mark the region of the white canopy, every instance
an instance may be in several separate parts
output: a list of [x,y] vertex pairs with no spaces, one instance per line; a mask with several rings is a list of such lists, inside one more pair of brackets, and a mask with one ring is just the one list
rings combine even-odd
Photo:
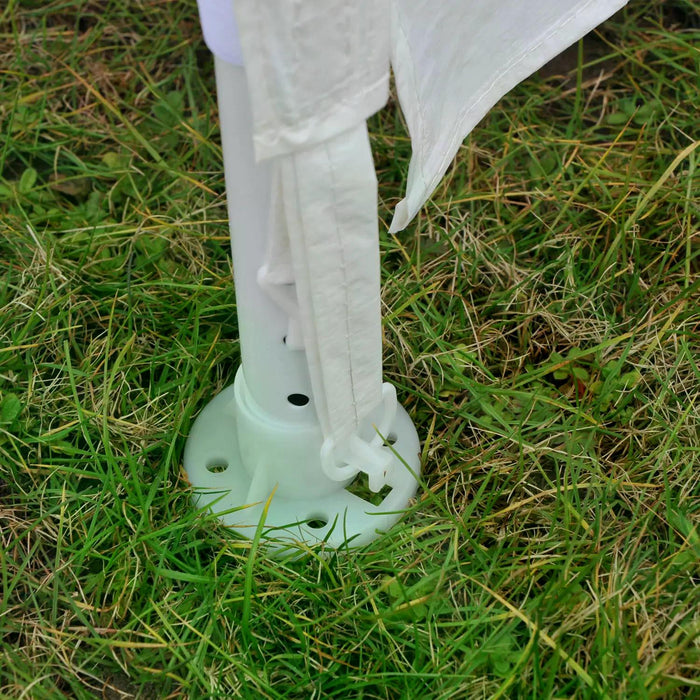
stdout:
[[388,97],[389,62],[394,70],[400,104],[410,131],[413,151],[406,197],[398,205],[390,230],[404,229],[435,189],[465,137],[507,91],[626,4],[626,0],[264,0],[199,0],[205,39],[213,52],[233,64],[245,60],[254,114],[256,155],[260,159],[285,154],[319,143],[360,123],[383,106]]
[[381,398],[381,335],[377,294],[379,274],[375,251],[377,247],[376,198],[362,183],[375,187],[370,148],[361,132],[365,120],[384,105],[388,96],[390,64],[394,71],[399,100],[411,136],[412,151],[406,196],[396,208],[390,230],[395,233],[406,227],[433,192],[466,136],[506,92],[624,5],[627,0],[198,0],[205,38],[211,50],[225,61],[245,64],[254,121],[254,143],[257,160],[276,159],[278,215],[272,216],[268,284],[296,283],[300,320],[323,433],[344,440]]

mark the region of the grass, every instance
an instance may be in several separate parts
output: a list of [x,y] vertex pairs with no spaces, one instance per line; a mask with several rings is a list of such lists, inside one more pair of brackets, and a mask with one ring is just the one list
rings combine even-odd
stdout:
[[380,184],[385,314],[385,372],[420,429],[425,477],[415,505],[391,534],[350,555],[273,561],[194,508],[180,467],[185,438],[199,409],[233,379],[239,356],[211,59],[202,44],[193,2],[9,1],[0,17],[0,697],[72,697],[643,698],[680,698],[699,694],[700,341],[698,203],[698,5],[690,0],[634,1],[586,41],[509,94],[468,138],[443,183],[410,229],[392,239],[385,228],[403,187],[411,148],[394,102],[370,122]]

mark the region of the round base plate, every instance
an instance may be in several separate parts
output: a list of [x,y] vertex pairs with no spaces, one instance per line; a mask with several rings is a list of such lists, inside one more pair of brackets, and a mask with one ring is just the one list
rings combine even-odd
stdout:
[[[258,527],[263,527],[262,535],[273,548],[283,548],[295,541],[310,544],[323,543],[332,548],[365,544],[387,530],[399,519],[415,493],[420,469],[419,441],[412,420],[399,404],[394,423],[387,438],[393,445],[381,448],[393,451],[397,463],[393,469],[389,492],[382,497],[365,490],[359,495],[356,482],[345,488],[339,482],[337,492],[311,499],[285,498],[284,494],[273,488],[264,498],[251,503],[249,494],[255,493],[248,470],[244,467],[239,448],[236,424],[236,398],[233,384],[215,397],[201,412],[194,424],[185,448],[184,467],[194,491],[196,505],[211,509],[227,526],[252,539]],[[322,473],[319,459],[318,474]],[[295,465],[285,465],[290,470]]]

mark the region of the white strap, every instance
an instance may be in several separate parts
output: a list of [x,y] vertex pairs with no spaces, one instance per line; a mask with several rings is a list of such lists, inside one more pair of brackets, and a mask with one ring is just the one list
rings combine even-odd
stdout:
[[291,318],[288,341],[304,347],[310,375],[314,403],[324,437],[331,438],[339,444],[356,432],[363,419],[382,401],[381,364],[382,341],[381,332],[380,278],[376,179],[366,125],[362,124],[326,142],[293,154],[272,159],[274,173],[270,225],[265,265],[258,272],[258,282]]

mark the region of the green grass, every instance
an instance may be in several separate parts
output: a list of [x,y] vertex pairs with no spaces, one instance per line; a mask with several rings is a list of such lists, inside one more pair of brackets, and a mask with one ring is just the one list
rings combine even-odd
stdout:
[[698,146],[699,5],[689,0],[634,0],[594,36],[507,96],[468,138],[439,190],[411,227],[394,239],[384,232],[406,177],[410,146],[394,102],[370,123],[380,183],[385,314],[385,371],[420,430],[425,477],[415,505],[390,535],[347,555],[274,561],[193,508],[181,467],[184,442],[198,411],[233,378],[239,357],[212,66],[202,43],[193,1],[121,3],[114,0],[9,1],[0,16],[0,697],[537,698],[681,698],[700,693],[700,487],[700,268]]

